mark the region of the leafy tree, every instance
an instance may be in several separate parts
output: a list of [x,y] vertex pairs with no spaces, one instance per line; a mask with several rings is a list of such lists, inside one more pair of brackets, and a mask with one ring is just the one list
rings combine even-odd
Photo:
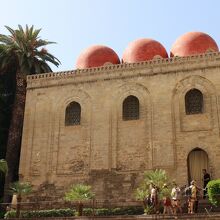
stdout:
[[26,92],[26,76],[31,74],[35,74],[47,72],[51,72],[52,71],[47,62],[54,64],[56,66],[60,65],[60,61],[46,50],[44,46],[54,43],[49,41],[43,40],[39,38],[39,34],[42,29],[34,29],[34,26],[28,27],[27,24],[24,30],[21,25],[18,25],[18,29],[13,29],[5,25],[10,34],[6,35],[0,34],[0,74],[7,74],[8,71],[14,69],[16,83],[15,88],[15,94],[13,104],[12,117],[9,130],[7,145],[6,160],[8,163],[8,174],[5,181],[4,202],[9,202],[10,198],[7,192],[9,184],[17,179],[18,168],[19,166],[20,149],[22,133],[24,112]]
[[82,216],[83,210],[83,202],[90,199],[94,198],[94,195],[91,190],[91,186],[82,184],[75,184],[77,185],[72,185],[70,189],[65,195],[64,199],[67,201],[75,201],[78,203],[77,208],[79,217],[80,216]]
[[18,181],[13,183],[12,182],[10,189],[9,193],[10,192],[12,194],[16,194],[17,198],[16,216],[16,218],[19,218],[20,217],[21,205],[22,197],[25,195],[27,195],[31,193],[32,192],[32,188],[31,184],[26,182],[22,183]]

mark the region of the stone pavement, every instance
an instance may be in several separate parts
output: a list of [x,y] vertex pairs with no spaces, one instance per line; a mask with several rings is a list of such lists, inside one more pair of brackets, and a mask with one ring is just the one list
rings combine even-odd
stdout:
[[[50,218],[51,217],[45,218],[22,218],[22,220],[112,220],[140,220],[159,219],[183,219],[188,220],[186,219],[192,220],[196,220],[201,219],[206,220],[204,219],[215,220],[220,219],[220,213],[215,213],[211,214],[190,214],[185,214],[173,216],[174,215],[161,215],[163,214],[157,215],[144,215],[126,216],[101,216],[89,217],[85,216],[79,217],[65,217],[67,218],[62,217]],[[14,217],[13,220],[16,220]]]

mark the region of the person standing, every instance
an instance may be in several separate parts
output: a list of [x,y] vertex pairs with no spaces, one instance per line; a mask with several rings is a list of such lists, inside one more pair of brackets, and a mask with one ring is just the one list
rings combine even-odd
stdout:
[[181,194],[181,190],[174,181],[173,186],[171,193],[172,203],[174,214],[178,213],[177,212],[177,210],[178,208],[181,214],[182,212],[181,204],[180,200]]
[[170,190],[169,190],[167,185],[165,183],[163,186],[162,192],[163,190],[163,205],[164,207],[163,214],[172,214],[172,206],[170,196]]
[[203,171],[203,183],[204,191],[203,198],[205,199],[206,198],[207,190],[207,185],[210,180],[211,180],[209,172],[208,174],[206,169],[201,170]]
[[156,214],[158,210],[158,191],[157,187],[153,184],[151,184],[151,193],[150,197],[151,199],[151,203],[155,212]]
[[191,196],[190,196],[188,213],[193,214],[195,210],[195,204],[197,200],[197,191],[196,182],[193,180],[192,179],[190,187],[191,191]]

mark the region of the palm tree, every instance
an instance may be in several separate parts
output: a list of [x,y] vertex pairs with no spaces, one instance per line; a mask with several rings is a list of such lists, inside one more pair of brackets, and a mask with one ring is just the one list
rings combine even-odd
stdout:
[[146,172],[145,171],[144,178],[145,185],[150,186],[152,184],[157,187],[157,188],[161,190],[163,188],[164,184],[168,184],[168,178],[166,174],[165,170],[159,169],[155,169],[157,170],[153,170]]
[[[168,177],[167,176],[165,170],[159,169],[155,169],[157,170],[151,170],[144,173],[144,179],[143,181],[137,189],[136,188],[135,195],[136,199],[142,201],[145,212],[145,213],[149,212],[150,213],[153,211],[151,206],[148,204],[151,192],[151,189],[152,185],[156,187],[157,191],[157,196],[161,199],[165,196],[170,195],[171,191],[171,190]],[[166,185],[168,187],[163,187]]]
[[72,185],[70,189],[65,195],[64,199],[67,201],[76,201],[78,203],[77,206],[78,216],[82,216],[83,210],[83,202],[90,199],[94,198],[94,195],[91,190],[91,186],[82,184],[75,184],[77,185]]
[[7,173],[8,169],[7,163],[4,159],[0,159],[0,172]]
[[17,182],[12,183],[10,189],[10,191],[8,191],[12,194],[15,194],[17,198],[16,214],[16,218],[19,218],[20,216],[21,205],[22,197],[25,195],[27,195],[31,193],[32,191],[32,187],[30,183],[25,183],[27,182],[22,183],[17,181]]
[[34,29],[34,26],[28,27],[27,24],[25,29],[22,28],[22,26],[18,25],[18,29],[13,29],[7,26],[4,27],[9,31],[10,35],[4,35],[0,34],[0,74],[6,74],[10,70],[14,70],[16,81],[15,95],[14,100],[12,113],[12,117],[10,125],[7,145],[6,160],[8,164],[8,174],[5,181],[4,196],[4,202],[9,202],[11,198],[7,194],[8,188],[10,183],[15,181],[18,177],[17,176],[19,163],[20,149],[22,133],[24,112],[26,92],[26,75],[33,74],[48,72],[52,71],[50,67],[47,62],[49,62],[57,66],[60,64],[60,61],[46,50],[44,46],[54,43],[39,38],[39,34],[42,29]]

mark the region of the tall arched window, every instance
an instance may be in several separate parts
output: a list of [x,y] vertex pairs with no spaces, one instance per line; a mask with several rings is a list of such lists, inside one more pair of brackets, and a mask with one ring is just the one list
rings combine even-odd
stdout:
[[185,96],[185,110],[187,115],[196,114],[204,113],[203,112],[203,96],[202,92],[197,89],[192,89],[188,91]]
[[125,99],[123,102],[123,120],[135,120],[139,119],[139,101],[137,97],[131,95],[126,98]]
[[66,126],[73,125],[78,125],[80,124],[81,116],[81,107],[79,103],[75,102],[71,102],[66,108],[65,115],[65,124]]

